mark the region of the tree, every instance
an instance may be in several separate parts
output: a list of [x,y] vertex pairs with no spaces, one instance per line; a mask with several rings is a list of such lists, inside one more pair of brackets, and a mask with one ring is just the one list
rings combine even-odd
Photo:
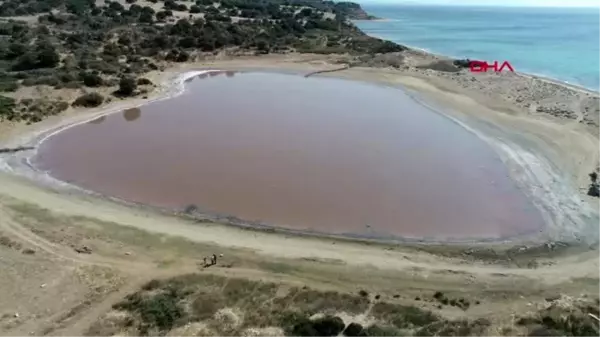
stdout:
[[11,120],[16,117],[15,116],[14,109],[16,105],[14,99],[10,97],[2,96],[0,96],[0,120],[6,119]]
[[190,6],[189,12],[193,14],[196,13],[200,13],[202,12],[202,8],[200,6],[196,5],[191,5],[193,6]]
[[92,107],[96,107],[102,104],[104,100],[104,97],[98,93],[94,92],[90,93],[87,93],[77,98],[72,104],[74,106]]
[[135,79],[131,77],[127,76],[125,76],[120,79],[118,93],[125,96],[129,96],[133,94],[137,87],[137,83]]
[[256,44],[258,51],[262,52],[260,53],[268,54],[270,49],[269,43],[265,40],[258,40]]
[[102,85],[103,84],[103,80],[98,74],[86,72],[84,73],[83,73],[81,77],[83,81],[84,85],[88,86],[89,87],[97,87]]
[[166,19],[169,15],[169,12],[165,11],[158,11],[160,12],[156,13],[156,18],[158,21],[162,21]]
[[9,59],[14,59],[21,56],[26,53],[27,50],[27,46],[21,43],[11,43],[8,48],[8,50],[6,54],[6,58]]

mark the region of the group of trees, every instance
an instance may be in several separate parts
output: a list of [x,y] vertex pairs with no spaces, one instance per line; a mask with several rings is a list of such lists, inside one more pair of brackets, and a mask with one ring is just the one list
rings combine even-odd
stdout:
[[[136,0],[127,0],[125,4],[109,0],[99,7],[94,0],[4,0],[0,5],[0,16],[39,14],[36,25],[15,21],[0,22],[0,91],[14,90],[20,85],[50,85],[57,88],[86,86],[91,88],[119,85],[118,95],[131,95],[136,93],[136,75],[157,69],[161,61],[186,62],[198,54],[215,52],[223,49],[238,50],[254,50],[259,53],[290,51],[330,53],[335,52],[364,54],[403,51],[404,47],[396,44],[367,36],[355,27],[348,19],[351,12],[361,8],[357,5],[317,0],[198,0],[194,2],[173,0],[149,0],[155,3],[163,3],[159,10]],[[94,105],[99,97],[88,97]],[[11,109],[12,105],[4,104],[3,109]]]

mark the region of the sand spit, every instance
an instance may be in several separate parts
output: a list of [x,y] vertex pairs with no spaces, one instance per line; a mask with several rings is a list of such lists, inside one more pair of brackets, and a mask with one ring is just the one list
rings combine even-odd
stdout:
[[[354,68],[315,76],[330,76],[400,86],[406,89],[421,103],[459,123],[488,143],[496,150],[521,188],[530,196],[538,208],[542,211],[548,225],[545,231],[517,238],[506,238],[507,241],[560,241],[596,243],[598,235],[598,208],[578,191],[577,179],[587,168],[579,167],[589,163],[582,160],[577,168],[582,172],[566,172],[563,153],[568,152],[572,156],[574,147],[582,145],[576,137],[581,136],[586,142],[595,137],[588,135],[579,135],[572,125],[566,126],[533,116],[510,116],[470,99],[466,92],[451,92],[438,88],[447,84],[436,78],[424,78],[410,74],[399,74],[392,70],[364,68]],[[46,121],[33,130],[21,133],[5,142],[5,146],[36,146],[49,137],[66,129],[102,116],[153,101],[170,98],[183,92],[185,81],[189,78],[210,70],[196,70],[201,67],[207,69],[239,70],[292,71],[303,74],[337,68],[325,62],[274,61],[266,59],[219,61],[210,64],[188,65],[158,75],[156,83],[161,82],[160,89],[147,101],[123,101],[101,109],[89,110],[79,115]],[[75,192],[77,188],[58,181],[34,169],[28,160],[35,154],[35,150],[0,155],[0,167],[3,171],[23,176],[43,184],[47,187],[58,187],[61,192]],[[573,133],[567,144],[553,140],[554,134]],[[579,149],[582,156],[594,145],[590,143]]]

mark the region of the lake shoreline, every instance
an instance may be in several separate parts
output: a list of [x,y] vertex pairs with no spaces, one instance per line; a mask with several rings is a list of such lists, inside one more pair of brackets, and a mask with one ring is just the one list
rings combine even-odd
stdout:
[[[24,138],[13,138],[13,144],[38,144],[37,141],[48,138],[48,132],[53,133],[59,132],[66,127],[71,127],[77,124],[83,123],[109,113],[119,112],[124,109],[149,103],[151,101],[162,99],[167,99],[182,92],[183,89],[182,84],[185,80],[185,74],[196,67],[188,65],[184,69],[171,71],[169,76],[162,75],[161,90],[148,100],[141,103],[133,101],[125,101],[121,104],[109,109],[105,108],[99,109],[95,112],[87,111],[85,115],[68,118],[58,123],[49,123],[49,128],[38,130],[34,137],[29,133],[25,134]],[[561,237],[565,237],[565,233],[558,227],[550,230],[549,232],[556,232],[549,236],[548,233],[533,233],[530,235],[519,235],[518,237],[489,240],[481,239],[483,240],[460,240],[456,241],[448,240],[406,239],[399,240],[395,237],[393,242],[398,243],[405,243],[426,242],[430,244],[468,244],[483,243],[496,244],[501,242],[506,243],[510,242],[514,243],[525,242],[542,242],[546,240],[557,240]],[[268,226],[262,226],[256,223],[249,223],[234,217],[215,216],[208,214],[198,214],[199,218],[212,222],[227,223],[236,225],[236,227],[242,227],[287,233],[291,234],[292,232]],[[337,72],[323,73],[317,76],[331,76],[343,78],[345,74],[356,71],[354,79],[369,81],[373,82],[373,79],[369,79],[365,74],[361,74],[359,70],[343,70],[339,69]],[[31,152],[26,153],[21,153],[12,157],[11,163],[13,171],[19,171],[18,173],[25,173],[21,170],[26,167],[20,166]],[[290,66],[288,64],[288,69],[308,73],[311,68],[315,68],[314,65],[306,64],[297,64]],[[239,69],[245,67],[237,65],[231,65],[226,62],[215,62],[213,69]],[[267,65],[263,62],[257,61],[259,66],[256,68],[270,69],[274,71],[287,68],[284,66],[275,64]],[[307,235],[321,237],[332,237],[322,233],[311,233],[304,231],[296,231],[293,234]],[[321,72],[331,68],[325,64],[317,66],[314,71]],[[517,152],[510,150],[505,157],[515,156]],[[500,145],[506,150],[515,147],[512,145]],[[40,176],[34,172],[29,178],[37,179]],[[48,181],[48,177],[45,177],[46,183],[50,182],[50,185],[56,185],[56,181]],[[527,178],[523,183],[528,184],[530,178]],[[441,113],[446,114],[447,110]],[[397,84],[402,86],[402,82]],[[31,165],[26,165],[31,169]],[[108,198],[114,201],[114,198]],[[136,208],[140,206],[136,204]]]

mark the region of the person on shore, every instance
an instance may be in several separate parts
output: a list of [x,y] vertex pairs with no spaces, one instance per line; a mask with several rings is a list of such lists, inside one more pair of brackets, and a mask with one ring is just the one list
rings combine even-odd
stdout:
[[216,265],[217,263],[217,258],[216,254],[213,254],[211,260],[211,265]]

